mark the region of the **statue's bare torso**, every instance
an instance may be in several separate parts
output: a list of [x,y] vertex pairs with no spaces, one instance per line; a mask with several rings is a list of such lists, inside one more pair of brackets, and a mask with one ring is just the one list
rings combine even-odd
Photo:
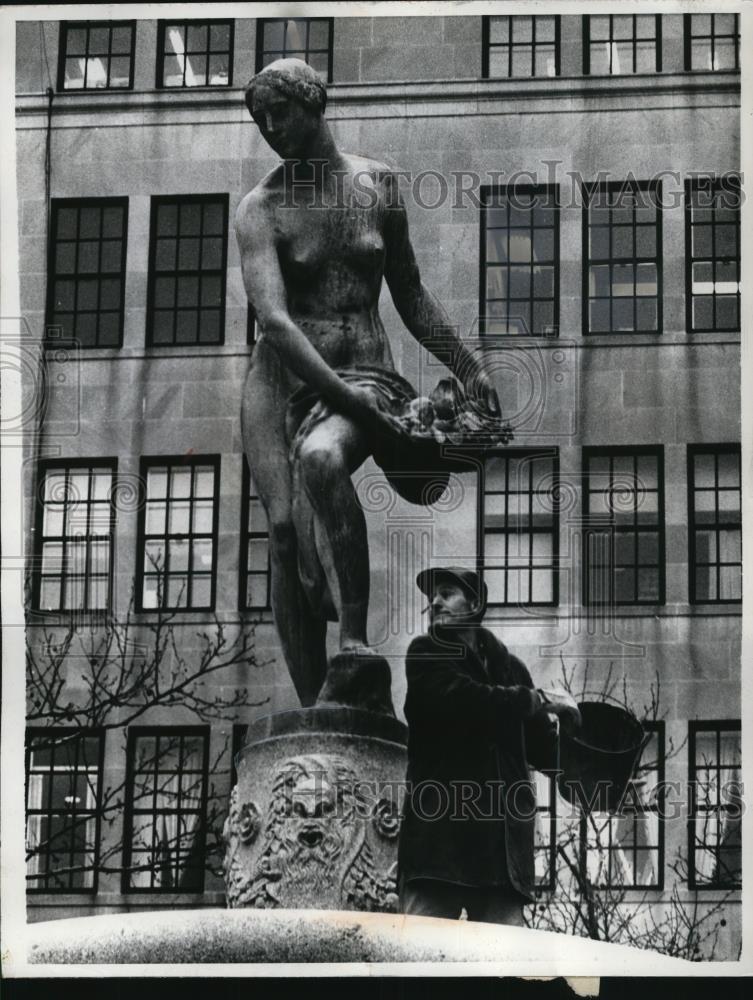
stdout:
[[[332,178],[326,190],[314,192],[302,182],[297,190],[287,187],[283,166],[277,167],[247,196],[257,201],[268,221],[285,290],[288,314],[330,367],[337,368],[360,364],[393,367],[390,347],[377,309],[384,271],[386,251],[384,227],[390,190],[387,167],[374,161],[346,154],[343,158],[348,170]],[[279,371],[278,356],[264,338],[264,330],[254,354],[253,369],[260,378],[270,364]],[[284,382],[291,388],[300,382],[288,369]]]

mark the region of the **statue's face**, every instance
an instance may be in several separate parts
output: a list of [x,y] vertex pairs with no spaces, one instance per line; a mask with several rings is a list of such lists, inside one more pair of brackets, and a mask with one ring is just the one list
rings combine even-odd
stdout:
[[253,90],[251,114],[263,137],[270,147],[284,159],[299,159],[305,157],[310,148],[310,141],[317,131],[320,115],[293,98],[260,81]]

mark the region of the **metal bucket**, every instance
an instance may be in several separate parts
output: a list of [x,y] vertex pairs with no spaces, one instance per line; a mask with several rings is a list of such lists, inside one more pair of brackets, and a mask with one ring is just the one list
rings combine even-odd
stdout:
[[559,793],[569,802],[577,806],[584,812],[617,812],[639,762],[641,754],[650,737],[636,717],[628,711],[603,702],[583,702],[578,704],[582,720],[582,726],[575,732],[560,731],[560,772],[557,779]]

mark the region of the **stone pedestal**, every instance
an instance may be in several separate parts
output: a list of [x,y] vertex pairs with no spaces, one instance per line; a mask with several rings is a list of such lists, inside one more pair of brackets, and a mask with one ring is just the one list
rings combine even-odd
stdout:
[[238,783],[233,790],[225,832],[226,847],[225,874],[228,907],[303,908],[395,912],[397,907],[396,872],[397,835],[406,767],[407,728],[391,715],[331,703],[264,717],[249,727],[246,744],[236,760]]

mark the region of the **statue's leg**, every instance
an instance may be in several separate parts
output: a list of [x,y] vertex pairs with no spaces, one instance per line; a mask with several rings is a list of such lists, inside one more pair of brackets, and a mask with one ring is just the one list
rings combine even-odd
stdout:
[[269,388],[265,383],[253,384],[253,372],[246,385],[242,415],[244,448],[256,488],[267,514],[270,540],[271,600],[276,626],[286,663],[301,704],[305,706],[314,704],[324,679],[327,667],[326,642],[327,619],[312,610],[298,576],[298,546],[292,508],[292,487],[287,444],[281,419],[285,408],[269,398]]
[[360,466],[369,453],[363,432],[349,419],[339,414],[333,414],[313,428],[301,444],[298,454],[302,481],[316,516],[320,560],[329,577],[336,576],[329,589],[339,595],[340,631],[340,646],[341,650],[367,647],[367,621],[370,577],[366,523],[351,480],[351,473]]

